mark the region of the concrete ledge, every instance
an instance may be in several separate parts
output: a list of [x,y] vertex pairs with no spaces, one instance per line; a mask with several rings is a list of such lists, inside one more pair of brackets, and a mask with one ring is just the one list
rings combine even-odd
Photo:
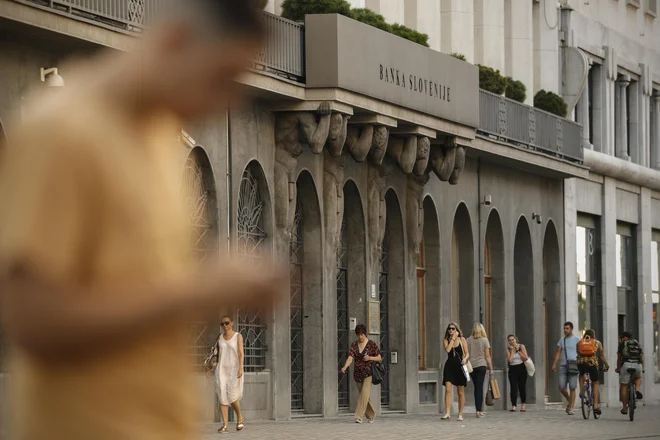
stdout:
[[604,175],[610,177],[632,184],[649,188],[660,192],[660,171],[645,167],[608,155],[591,150],[584,150],[584,164],[590,168],[591,172]]

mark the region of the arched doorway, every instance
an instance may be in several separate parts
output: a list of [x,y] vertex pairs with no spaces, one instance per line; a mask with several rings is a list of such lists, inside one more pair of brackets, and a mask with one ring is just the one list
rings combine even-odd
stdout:
[[[522,216],[517,224],[514,247],[514,276],[515,322],[516,333],[526,347],[529,354],[533,355],[535,351],[534,298],[534,276],[533,251],[530,230],[526,219]],[[527,384],[527,403],[536,403],[536,396],[535,381],[530,380]]]
[[321,240],[321,225],[320,210],[315,185],[311,175],[305,171],[297,178],[297,200],[294,226],[290,244],[290,324],[291,410],[311,414],[322,414],[323,381],[322,376],[322,359],[317,348],[322,345],[322,279]]
[[[263,171],[260,165],[256,162],[251,162],[246,168],[242,176],[239,191],[237,215],[237,251],[240,257],[244,259],[251,265],[257,267],[265,250],[271,227],[269,213],[270,200]],[[256,307],[236,310],[236,317],[238,328],[244,339],[244,372],[257,372],[266,368],[267,335],[266,330],[266,310]]]
[[543,287],[544,323],[543,327],[545,332],[544,339],[544,360],[546,379],[545,383],[547,396],[553,401],[561,401],[561,396],[558,390],[558,382],[557,375],[552,373],[551,366],[556,350],[556,341],[561,337],[563,328],[561,298],[561,268],[558,235],[554,224],[551,220],[546,228],[543,244]]
[[[188,156],[184,166],[182,184],[186,196],[185,205],[190,221],[190,241],[192,251],[195,257],[201,261],[218,251],[218,216],[215,184],[210,163],[205,151],[200,147],[195,147]],[[204,372],[204,360],[208,353],[208,348],[218,333],[219,323],[205,322],[196,322],[191,325],[189,336],[189,353],[196,371]]]
[[[380,312],[380,349],[384,359],[389,359],[389,351],[397,351],[401,359],[405,359],[405,290],[403,225],[399,201],[394,191],[390,189],[385,195],[386,209],[386,223],[380,262],[379,290]],[[405,395],[405,362],[390,365],[390,371],[381,385],[381,407],[386,408],[404,407],[406,401],[401,398]]]
[[440,346],[437,342],[442,339],[442,331],[440,321],[441,311],[440,278],[440,240],[439,227],[436,207],[431,197],[427,196],[423,200],[424,219],[423,238],[420,248],[419,268],[417,268],[418,290],[419,329],[418,344],[420,353],[419,360],[419,370],[439,368],[441,357]]
[[468,332],[475,321],[475,299],[476,295],[474,281],[474,251],[472,229],[470,216],[466,205],[462,202],[458,207],[454,219],[452,239],[452,308],[451,319],[458,322],[463,332]]
[[484,325],[491,343],[493,364],[495,369],[504,369],[506,365],[505,350],[506,339],[505,312],[504,246],[501,220],[498,212],[494,208],[489,214],[486,231],[484,251],[484,283],[485,287],[484,312]]
[[[351,336],[349,326],[349,317],[356,317],[359,323],[366,323],[366,305],[363,299],[366,286],[366,271],[365,226],[364,213],[358,189],[354,181],[347,181],[343,188],[344,202],[344,211],[337,257],[337,329],[338,347],[337,357],[339,370],[343,366],[350,346]],[[338,378],[338,406],[340,410],[353,407],[357,401],[357,396],[350,392],[350,376],[340,372]]]

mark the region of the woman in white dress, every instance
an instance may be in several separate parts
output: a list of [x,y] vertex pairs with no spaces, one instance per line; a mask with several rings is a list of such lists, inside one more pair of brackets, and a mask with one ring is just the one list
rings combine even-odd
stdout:
[[[214,347],[214,352],[217,347],[217,361],[213,358],[213,364],[217,363],[215,370],[216,392],[219,399],[223,425],[217,432],[228,433],[228,407],[232,405],[237,417],[237,431],[243,430],[244,423],[239,402],[243,394],[243,377],[244,349],[243,338],[241,334],[233,330],[233,320],[225,315],[221,320],[223,330]],[[207,366],[206,378],[211,378],[211,369]]]

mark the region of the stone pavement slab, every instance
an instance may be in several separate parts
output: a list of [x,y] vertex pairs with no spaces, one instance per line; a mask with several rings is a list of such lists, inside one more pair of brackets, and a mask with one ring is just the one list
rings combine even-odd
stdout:
[[559,440],[563,439],[598,440],[660,440],[660,407],[642,407],[636,413],[635,421],[631,422],[615,408],[604,408],[602,417],[598,420],[584,420],[579,410],[574,416],[567,416],[564,411],[550,410],[530,411],[526,413],[492,412],[482,419],[476,419],[475,414],[468,414],[463,422],[457,422],[454,414],[451,421],[441,421],[440,416],[416,415],[412,416],[402,415],[385,416],[378,418],[374,424],[355,424],[352,418],[343,417],[331,419],[299,419],[291,421],[277,422],[268,421],[251,423],[247,422],[244,432],[237,433],[234,425],[230,425],[230,433],[221,435],[216,432],[220,425],[206,425],[203,440],[223,438],[233,438],[239,440],[264,439],[280,440],[287,439],[358,440],[365,439],[392,440],[413,439],[424,440],[468,438],[537,440],[542,439]]

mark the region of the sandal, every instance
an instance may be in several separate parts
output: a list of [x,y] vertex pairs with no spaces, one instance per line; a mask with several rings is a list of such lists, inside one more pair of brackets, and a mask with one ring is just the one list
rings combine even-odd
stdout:
[[228,427],[226,425],[222,426],[220,429],[219,428],[217,432],[222,434],[227,433],[228,433]]
[[242,431],[244,428],[244,420],[242,417],[237,423],[236,430],[238,431]]
[[446,416],[441,417],[441,420],[450,420],[451,418],[449,414],[444,415]]
[[626,415],[628,414],[628,411],[623,411],[625,410],[621,409],[621,414]]
[[459,415],[457,419],[457,421],[461,422],[462,420],[463,422],[463,416],[461,415]]
[[516,407],[512,407],[509,411],[510,412],[515,412],[517,411]]

